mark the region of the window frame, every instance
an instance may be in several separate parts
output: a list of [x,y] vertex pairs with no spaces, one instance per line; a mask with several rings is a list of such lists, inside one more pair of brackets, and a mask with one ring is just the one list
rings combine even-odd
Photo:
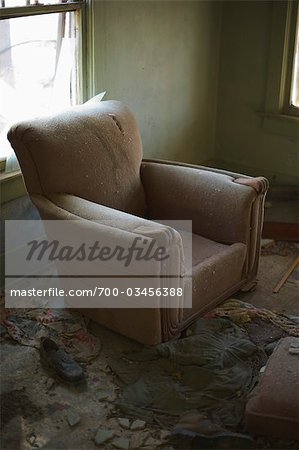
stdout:
[[299,109],[290,103],[291,88],[294,60],[294,55],[296,35],[296,28],[299,4],[299,0],[290,0],[273,2],[273,6],[272,25],[270,47],[268,72],[266,93],[265,110],[262,114],[263,118],[263,126],[266,131],[276,134],[299,138]]
[[65,2],[57,4],[43,5],[33,5],[14,7],[8,7],[0,8],[0,20],[6,19],[47,14],[55,13],[70,12],[74,11],[78,13],[76,19],[76,27],[79,31],[78,35],[79,37],[79,44],[77,50],[78,72],[77,96],[79,100],[79,103],[85,100],[86,96],[86,86],[84,73],[84,69],[86,66],[84,58],[85,52],[82,50],[85,45],[84,33],[85,9],[86,2],[83,0],[75,0],[77,1]]
[[299,106],[292,105],[290,102],[292,89],[293,75],[295,68],[295,53],[297,42],[299,38],[299,1],[297,0],[297,3],[292,3],[292,7],[293,11],[290,12],[290,23],[289,27],[292,40],[289,46],[289,61],[288,68],[286,76],[286,88],[285,103],[284,107],[286,112],[292,115],[299,116]]
[[[76,53],[78,65],[78,74],[77,93],[78,103],[81,103],[85,101],[89,98],[89,87],[87,72],[87,67],[93,68],[92,60],[87,62],[87,51],[86,51],[89,38],[87,32],[89,28],[87,23],[88,17],[87,8],[91,0],[73,0],[75,1],[45,5],[39,4],[10,7],[0,7],[0,20],[39,15],[66,12],[77,12],[76,19],[76,28],[78,31],[78,48],[76,49]],[[0,157],[0,174],[5,173],[6,161],[6,157]],[[15,176],[15,172],[11,172],[11,176]]]
[[76,1],[65,2],[53,4],[49,4],[45,5],[41,4],[28,5],[12,7],[0,7],[0,19],[6,19],[27,16],[34,15],[38,15],[50,13],[64,12],[71,11],[80,10],[84,4],[84,0],[74,0]]

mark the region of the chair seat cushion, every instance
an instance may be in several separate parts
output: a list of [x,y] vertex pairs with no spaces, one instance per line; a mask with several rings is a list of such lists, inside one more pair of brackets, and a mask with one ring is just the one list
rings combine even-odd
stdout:
[[196,234],[192,234],[192,261],[193,267],[201,263],[205,260],[217,254],[225,252],[230,246],[205,238]]
[[[213,241],[203,237],[193,234],[192,239],[192,258],[193,262],[192,275],[192,288],[190,282],[185,289],[192,289],[192,308],[186,308],[184,311],[184,320],[209,308],[215,298],[221,297],[227,291],[241,282],[244,271],[244,265],[246,254],[246,245],[242,243],[236,243],[231,245],[227,245]],[[226,270],[229,266],[230,270]]]

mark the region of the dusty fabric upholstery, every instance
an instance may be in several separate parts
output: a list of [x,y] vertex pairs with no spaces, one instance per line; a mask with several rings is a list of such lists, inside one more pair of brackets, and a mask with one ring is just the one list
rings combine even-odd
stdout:
[[87,103],[51,117],[43,118],[17,125],[10,130],[9,137],[19,159],[28,191],[41,194],[64,192],[79,196],[88,200],[138,215],[143,215],[145,207],[144,193],[139,174],[142,152],[140,136],[133,116],[129,110],[118,102]]
[[261,376],[259,382],[251,394],[245,410],[245,422],[248,430],[257,435],[264,435],[283,439],[299,441],[299,369],[299,360],[298,356],[299,342],[299,338],[293,337],[285,337],[280,340],[268,361],[264,372]]
[[176,336],[198,316],[242,287],[250,286],[255,280],[258,264],[264,198],[269,183],[263,178],[252,178],[241,175],[198,166],[158,160],[142,160],[142,145],[137,125],[131,112],[121,102],[111,101],[101,102],[93,101],[53,116],[20,123],[10,129],[8,136],[19,160],[27,189],[43,219],[82,220],[82,227],[95,227],[98,220],[113,220],[107,231],[107,238],[115,235],[119,238],[127,233],[134,233],[159,236],[175,247],[183,270],[183,252],[179,234],[162,226],[153,225],[152,219],[187,219],[193,221],[193,258],[192,283],[186,283],[185,289],[192,292],[193,307],[188,309],[178,304],[178,308],[132,309],[84,309],[84,313],[106,326],[138,341],[149,345],[168,340]]

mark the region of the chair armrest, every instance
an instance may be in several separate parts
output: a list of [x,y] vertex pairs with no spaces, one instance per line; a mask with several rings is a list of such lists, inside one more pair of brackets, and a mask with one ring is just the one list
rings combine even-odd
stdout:
[[173,261],[161,264],[161,262],[153,261],[157,267],[154,270],[155,274],[163,274],[173,274],[174,266],[176,271],[175,275],[182,275],[184,272],[184,256],[182,240],[180,234],[174,229],[165,225],[145,219],[100,205],[70,194],[47,194],[47,197],[37,194],[32,194],[31,199],[38,209],[43,219],[48,220],[80,220],[83,227],[88,227],[91,233],[97,234],[105,241],[106,245],[121,245],[126,248],[130,247],[135,238],[140,238],[140,242],[146,238],[148,245],[153,243],[154,248],[163,247],[169,252],[170,258],[175,257],[175,264],[173,265]]
[[81,218],[103,224],[110,227],[148,237],[149,238],[156,239],[161,245],[168,246],[175,244],[181,246],[182,242],[181,238],[178,232],[174,229],[172,227],[149,220],[108,207],[87,200],[70,194],[48,194],[47,198],[60,208]]
[[252,223],[253,205],[263,200],[268,187],[268,182],[264,177],[253,178],[230,173],[222,173],[217,170],[188,165],[178,165],[178,163],[167,162],[143,161],[141,169],[141,178],[145,191],[150,217],[154,219],[184,219],[193,221],[193,232],[210,239],[231,245],[236,242],[241,242],[248,244],[252,230]]

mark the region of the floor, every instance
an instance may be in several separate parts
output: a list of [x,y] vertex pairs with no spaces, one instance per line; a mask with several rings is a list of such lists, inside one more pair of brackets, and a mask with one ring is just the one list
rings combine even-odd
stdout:
[[244,294],[239,293],[236,297],[241,299],[256,306],[262,307],[276,311],[276,312],[290,315],[299,316],[298,285],[298,268],[296,269],[283,286],[278,293],[273,293],[273,290],[282,278],[285,273],[295,260],[299,253],[299,244],[295,243],[289,243],[281,241],[277,243],[271,240],[262,240],[262,256],[260,260],[258,279],[258,283],[256,289],[252,292],[248,292]]
[[[29,450],[35,448],[56,450],[60,449],[71,450],[89,450],[117,448],[122,449],[136,448],[169,450],[174,448],[166,442],[170,431],[163,429],[158,424],[150,426],[142,421],[136,423],[133,419],[123,420],[115,405],[120,387],[119,381],[111,371],[107,363],[108,355],[141,349],[139,345],[92,322],[90,330],[100,339],[102,346],[101,354],[91,363],[84,366],[87,376],[87,387],[83,389],[66,386],[53,380],[40,364],[39,353],[35,348],[20,345],[5,337],[1,340],[1,359],[2,363],[1,376],[2,434],[1,450]],[[275,294],[272,291],[299,252],[296,244],[266,242],[261,260],[259,274],[259,284],[254,292],[238,293],[236,297],[258,306],[268,308],[282,313],[299,316],[298,287],[298,273],[294,272],[292,276],[282,287],[279,293]],[[101,444],[109,432],[111,433],[108,440]]]

